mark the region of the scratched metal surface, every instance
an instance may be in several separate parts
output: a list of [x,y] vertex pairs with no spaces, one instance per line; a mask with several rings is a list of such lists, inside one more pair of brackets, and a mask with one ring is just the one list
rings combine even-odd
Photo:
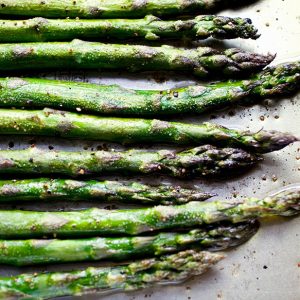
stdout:
[[[195,278],[181,285],[166,287],[159,287],[127,294],[122,293],[107,296],[99,295],[86,296],[77,299],[131,300],[149,298],[153,300],[181,300],[185,299],[206,300],[222,299],[227,300],[279,300],[283,299],[292,300],[300,300],[300,269],[298,265],[300,261],[300,218],[270,223],[264,223],[257,235],[248,242],[236,249],[226,252],[227,258],[204,276]],[[278,54],[274,63],[300,59],[300,5],[298,0],[262,0],[241,10],[221,12],[223,15],[251,17],[263,36],[256,41],[250,41],[238,40],[227,43],[228,46],[235,46],[264,53],[269,52]],[[287,185],[300,183],[300,144],[298,143],[278,152],[266,155],[265,161],[253,170],[241,177],[219,182],[206,182],[199,180],[184,182],[174,182],[189,186],[195,186],[216,192],[221,199],[229,199],[234,196],[238,197],[255,196],[262,197]],[[258,130],[262,128],[287,131],[299,136],[300,120],[300,94],[294,97],[278,101],[268,101],[250,108],[240,107],[219,112],[214,114],[213,121],[231,127]],[[109,84],[116,83],[126,87],[159,89],[185,85],[194,83],[193,78],[181,78],[177,76],[167,79],[163,82],[158,83],[150,76],[114,74],[92,73],[72,73],[40,74],[42,76]],[[50,139],[34,139],[38,147],[46,147],[50,144],[56,148],[81,149],[85,147],[95,147],[102,143],[76,142],[67,142]],[[56,207],[42,206],[21,206],[30,209],[75,209],[92,206],[94,204],[84,204],[68,205],[60,202]],[[1,266],[0,275],[16,274],[21,272],[38,270],[34,268],[9,268]],[[13,139],[15,144],[14,148],[24,148],[28,146],[29,138]],[[70,266],[63,266],[39,267],[43,270],[58,270],[75,268],[74,264]],[[180,118],[185,121],[200,122],[211,119],[211,115],[206,117]],[[156,179],[150,178],[142,178],[147,182],[171,182],[168,178],[161,177]],[[2,149],[6,149],[11,137],[2,139],[1,144]],[[90,263],[83,266],[99,264]],[[113,147],[118,145],[107,145]]]

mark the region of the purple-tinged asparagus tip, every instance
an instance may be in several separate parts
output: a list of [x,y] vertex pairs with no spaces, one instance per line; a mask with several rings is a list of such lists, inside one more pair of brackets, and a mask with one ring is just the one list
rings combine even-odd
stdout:
[[290,134],[272,130],[273,131],[263,131],[263,130],[253,135],[255,136],[254,137],[255,141],[252,145],[254,149],[255,150],[260,153],[266,153],[280,150],[293,143],[299,141],[299,138],[295,137],[295,136]]

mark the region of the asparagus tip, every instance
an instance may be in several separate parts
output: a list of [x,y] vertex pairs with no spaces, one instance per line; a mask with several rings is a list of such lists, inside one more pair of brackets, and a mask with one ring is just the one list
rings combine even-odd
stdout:
[[[242,149],[236,148],[218,148],[211,145],[204,145],[180,152],[179,155],[185,154],[189,154],[189,162],[187,163],[185,158],[180,161],[184,163],[185,169],[184,167],[185,172],[184,175],[199,175],[203,176],[222,175],[230,170],[231,171],[238,171],[244,169],[249,168],[256,164],[263,159],[261,156],[251,153]],[[181,173],[179,175],[183,176]]]
[[257,148],[258,152],[264,153],[276,151],[280,150],[293,143],[299,141],[299,138],[295,137],[295,136],[290,134],[272,130],[273,131],[266,131],[262,130],[255,134],[254,133],[255,141],[255,145],[253,144],[254,148],[258,147]]
[[210,267],[218,262],[225,257],[223,254],[215,253],[192,249],[188,249],[190,250],[181,251],[174,254],[170,254],[161,256],[156,258],[147,259],[131,263],[127,266],[132,273],[139,271],[151,270],[152,269],[169,271],[176,272],[176,276],[174,277],[167,272],[163,275],[165,276],[159,278],[162,283],[169,280],[176,279],[176,281],[184,280],[190,277],[204,273]]
[[207,250],[210,251],[219,251],[238,246],[244,243],[250,239],[250,238],[256,234],[260,226],[260,222],[256,219],[255,219],[233,225],[232,223],[219,224],[216,228],[214,228],[209,232],[213,232],[213,236],[218,236],[217,235],[226,237],[219,241],[215,239],[213,244],[209,244]]
[[268,204],[269,203],[276,206],[276,209],[280,212],[279,215],[284,216],[290,216],[295,215],[300,213],[300,188],[294,187],[296,188],[289,188],[272,195],[269,196],[265,198],[265,202]]
[[237,48],[231,48],[233,49],[228,49],[225,51],[228,56],[237,63],[238,63],[241,71],[256,70],[260,70],[272,62],[276,56],[276,54],[273,54],[269,53],[265,55],[263,55],[255,53],[248,52]]
[[201,274],[212,265],[216,264],[225,257],[223,254],[217,253],[213,253],[205,251],[199,251],[192,249],[190,250],[182,251],[172,255],[167,255],[162,257],[162,260],[166,259],[170,264],[174,268],[180,271],[189,271],[190,276],[199,275]]
[[251,88],[251,84],[253,84],[253,91],[258,91],[258,95],[265,98],[276,97],[280,97],[284,95],[288,95],[300,89],[300,61],[295,62],[284,63],[274,66],[269,66],[265,68],[263,72],[258,75],[258,81],[254,82],[250,80],[248,84],[250,85],[249,88]]
[[261,35],[262,34],[258,33],[258,29],[252,24],[252,20],[248,18],[242,19],[244,18],[236,18],[237,22],[242,22],[244,25],[243,31],[239,33],[242,35],[240,36],[247,39],[248,38],[255,40],[259,38]]

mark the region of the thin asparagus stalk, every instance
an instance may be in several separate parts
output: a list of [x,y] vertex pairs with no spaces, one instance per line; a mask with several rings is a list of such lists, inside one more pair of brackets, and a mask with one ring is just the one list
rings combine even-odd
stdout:
[[70,201],[85,201],[90,200],[117,201],[131,203],[160,204],[166,205],[181,204],[193,201],[202,201],[211,197],[214,194],[206,193],[198,189],[185,189],[178,186],[170,186],[166,185],[152,186],[145,185],[137,182],[127,183],[116,181],[99,181],[93,180],[83,181],[64,179],[37,178],[39,179],[12,180],[0,180],[0,202],[21,202],[41,200],[44,201],[63,200]]
[[160,71],[164,70],[169,71],[188,71],[199,77],[204,78],[216,75],[219,76],[234,76],[251,73],[262,69],[274,59],[274,55],[262,55],[244,51],[239,49],[229,49],[222,51],[207,47],[199,47],[195,49],[185,49],[168,46],[153,47],[140,45],[129,45],[107,44],[92,42],[86,42],[79,40],[74,40],[70,42],[27,43],[11,44],[0,44],[0,71],[14,70],[53,69],[64,69],[68,68],[73,69],[101,69],[116,70],[125,69],[129,71],[152,71],[156,70]]
[[234,223],[238,223],[258,218],[278,216],[291,216],[299,214],[300,210],[300,189],[293,189],[284,191],[275,195],[270,196],[263,199],[249,198],[244,200],[238,201],[191,202],[187,204],[176,206],[158,206],[153,208],[109,211],[95,208],[79,211],[42,212],[13,210],[4,210],[0,211],[0,235],[2,239],[11,238],[25,238],[49,236],[65,237],[94,235],[111,235],[116,234],[137,235],[143,233],[178,228],[185,229],[206,224],[212,224],[223,221],[229,221]]
[[77,152],[55,151],[43,150],[35,148],[31,148],[24,150],[6,150],[0,151],[0,174],[13,174],[17,175],[24,174],[60,174],[74,177],[86,175],[101,175],[109,173],[118,174],[164,174],[176,177],[197,176],[208,176],[226,174],[245,169],[250,167],[261,160],[261,157],[236,148],[216,148],[210,145],[207,145],[180,152],[169,150],[152,151],[130,150],[121,152],[109,151],[82,151]]
[[[149,0],[145,1],[127,0],[77,0],[53,0],[49,1],[31,0],[1,0],[0,14],[31,16],[40,16],[52,18],[78,17],[85,18],[135,18],[142,17],[148,14],[153,14],[159,16],[169,16],[202,13],[223,8],[234,7],[242,1],[230,0],[191,0],[187,1],[177,0]],[[244,0],[241,3],[247,3],[250,1]]]
[[287,95],[300,89],[300,61],[293,63],[288,63],[270,67],[246,80],[227,81],[203,86],[198,85],[164,91],[150,90],[130,90],[115,85],[109,86],[86,83],[81,83],[33,78],[0,78],[0,107],[17,107],[39,108],[50,107],[56,109],[62,109],[113,115],[130,116],[143,116],[174,115],[186,113],[202,113],[245,102],[256,101],[267,98]]
[[177,20],[163,21],[154,16],[150,15],[142,19],[117,19],[95,20],[63,19],[53,19],[35,18],[27,20],[0,20],[0,42],[6,42],[10,43],[19,42],[35,42],[58,41],[70,41],[76,38],[87,40],[115,39],[113,40],[135,39],[156,40],[165,38],[172,39],[181,39],[186,37],[194,39],[205,39],[209,37],[213,37],[219,39],[247,38],[258,39],[257,29],[252,24],[251,19],[239,18],[234,18],[212,15],[198,16],[192,19],[186,20]]
[[206,252],[201,252],[193,250],[189,250],[156,258],[146,259],[125,265],[110,267],[95,268],[91,267],[84,270],[65,272],[28,274],[24,274],[12,277],[4,277],[0,278],[0,299],[47,299],[62,296],[72,296],[88,294],[98,292],[116,291],[125,290],[125,291],[148,287],[157,284],[178,283],[192,276],[199,275],[206,271],[213,265],[222,259],[223,255]]
[[139,257],[149,257],[181,251],[188,248],[191,249],[215,251],[223,250],[240,244],[248,240],[257,232],[258,226],[258,222],[251,222],[235,225],[222,225],[215,227],[192,230],[186,233],[177,233],[173,232],[165,233],[160,233],[154,236],[123,237],[109,238],[98,238],[63,240],[54,239],[46,240],[0,240],[0,263],[18,266],[55,263],[61,263],[87,261],[96,261],[104,259],[108,259],[118,261],[128,259],[133,259]]
[[281,149],[297,140],[297,138],[287,133],[283,133],[276,131],[261,131],[254,133],[247,131],[242,131],[231,129],[212,123],[203,123],[199,125],[193,124],[144,119],[120,118],[94,116],[49,109],[39,110],[30,110],[0,109],[0,134],[30,135],[45,136],[60,136],[66,138],[73,138],[108,141],[126,144],[145,143],[167,143],[185,145],[215,144],[224,147],[238,147],[261,153],[271,152]]

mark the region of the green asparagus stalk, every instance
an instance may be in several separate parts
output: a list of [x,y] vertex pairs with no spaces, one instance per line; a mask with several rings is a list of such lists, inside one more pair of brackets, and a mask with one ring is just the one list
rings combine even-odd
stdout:
[[198,16],[193,19],[185,20],[179,20],[163,21],[154,16],[150,15],[142,19],[113,19],[99,20],[59,19],[53,20],[51,19],[37,18],[26,20],[0,20],[1,25],[0,30],[0,42],[6,42],[10,43],[21,42],[71,41],[76,38],[87,40],[115,39],[114,40],[134,39],[157,40],[163,38],[179,39],[187,37],[194,39],[205,39],[209,37],[213,37],[219,39],[248,38],[255,39],[259,37],[257,30],[252,24],[251,19],[225,17],[212,15]]
[[167,143],[183,145],[199,144],[215,144],[224,147],[238,147],[248,149],[255,152],[264,153],[279,150],[296,141],[297,138],[289,134],[276,131],[266,131],[262,130],[258,132],[241,131],[227,128],[213,123],[192,124],[188,123],[170,122],[158,120],[104,117],[80,114],[54,110],[50,109],[38,110],[24,110],[0,109],[0,134],[28,135],[45,136],[58,136],[66,138],[75,138],[93,140],[99,140],[126,144],[145,143]]
[[122,290],[126,291],[149,287],[155,284],[179,283],[193,276],[202,274],[206,271],[214,264],[221,260],[223,256],[219,254],[190,250],[181,252],[156,258],[146,259],[125,265],[110,267],[89,268],[84,270],[50,273],[24,274],[11,277],[4,277],[0,278],[0,299],[47,299],[62,296],[72,296],[88,294],[98,292],[118,291]]
[[[53,0],[49,1],[31,0],[1,0],[0,14],[30,16],[40,16],[52,18],[78,17],[85,18],[135,18],[142,17],[148,14],[153,14],[159,16],[167,16],[189,14],[202,13],[227,7],[239,5],[241,1],[231,0],[191,0],[187,1],[177,0],[149,0],[145,1],[127,0],[77,0]],[[243,4],[250,1],[242,0]]]
[[198,189],[185,189],[178,186],[158,185],[160,186],[149,186],[135,182],[131,183],[127,183],[116,181],[95,181],[97,180],[82,181],[66,179],[59,179],[40,178],[36,179],[14,180],[0,180],[0,202],[19,202],[39,200],[48,201],[56,200],[79,201],[95,200],[110,201],[117,201],[131,203],[160,204],[166,205],[181,204],[193,201],[202,201],[211,197],[213,194],[206,193]]
[[246,241],[256,233],[258,228],[258,223],[254,222],[249,222],[236,225],[228,225],[202,229],[195,229],[185,233],[161,233],[154,236],[123,237],[109,238],[94,238],[84,239],[62,240],[55,239],[47,240],[0,240],[0,263],[18,266],[42,264],[55,263],[61,263],[87,261],[96,261],[106,259],[117,261],[128,259],[133,259],[139,257],[149,257],[181,251],[188,248],[215,251],[223,250],[240,244]]
[[40,212],[35,211],[7,210],[0,211],[0,236],[4,239],[52,236],[63,237],[95,235],[109,235],[116,234],[137,235],[143,233],[178,228],[185,229],[206,224],[212,224],[223,221],[229,221],[235,223],[247,221],[260,217],[285,216],[292,216],[300,213],[300,189],[292,189],[261,199],[253,198],[237,201],[191,202],[187,204],[176,206],[160,206],[149,208],[130,209],[109,211],[96,208],[78,211]]
[[74,40],[70,42],[27,43],[11,44],[0,44],[0,71],[34,69],[64,69],[68,68],[73,69],[103,69],[116,70],[125,69],[129,71],[152,71],[156,70],[160,71],[164,70],[169,71],[188,71],[199,77],[206,78],[214,75],[221,76],[233,76],[250,73],[262,69],[274,59],[274,55],[261,55],[237,49],[228,49],[221,52],[215,49],[207,47],[199,47],[195,49],[185,49],[168,46],[153,47],[140,45],[130,45],[108,44],[93,42],[86,42],[79,40]]
[[117,115],[144,116],[173,115],[185,113],[201,113],[218,109],[237,103],[255,101],[266,98],[290,94],[300,88],[300,61],[293,63],[288,63],[268,68],[246,80],[229,81],[202,86],[198,85],[165,91],[147,90],[130,90],[115,85],[111,86],[41,79],[27,78],[0,78],[0,107],[18,107],[39,108],[50,107],[55,109],[78,110],[85,112],[93,112],[102,114]]
[[55,151],[43,150],[35,148],[31,148],[24,150],[6,150],[0,151],[0,174],[40,174],[60,174],[74,177],[86,175],[121,174],[164,174],[176,177],[222,175],[242,170],[250,167],[261,160],[261,157],[236,148],[216,148],[210,145],[207,145],[188,150],[179,152],[170,150],[152,151],[131,150],[119,152],[111,151],[85,151],[77,152]]

